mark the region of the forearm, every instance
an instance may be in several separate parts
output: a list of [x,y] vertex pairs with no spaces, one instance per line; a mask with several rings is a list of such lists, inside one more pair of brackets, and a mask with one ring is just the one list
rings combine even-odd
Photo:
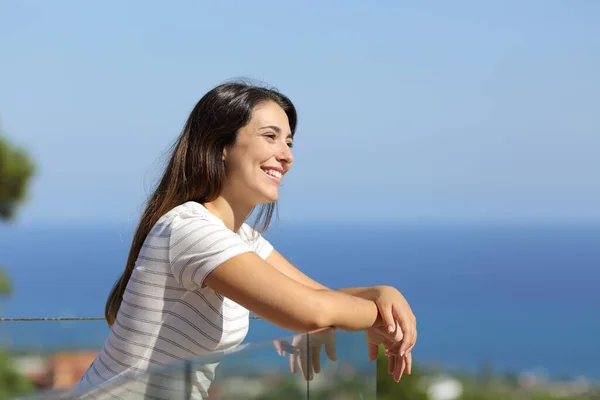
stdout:
[[326,289],[317,291],[323,296],[323,309],[325,321],[323,321],[324,325],[336,327],[346,331],[356,331],[368,329],[379,323],[380,319],[378,308],[374,301],[339,291],[334,291]]

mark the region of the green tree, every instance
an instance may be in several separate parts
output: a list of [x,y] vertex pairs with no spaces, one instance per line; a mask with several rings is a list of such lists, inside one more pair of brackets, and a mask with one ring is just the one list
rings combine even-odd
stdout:
[[13,398],[14,396],[29,392],[33,389],[32,384],[17,372],[12,366],[12,361],[10,355],[6,352],[0,349],[0,398],[1,400]]
[[[34,167],[33,163],[25,151],[10,144],[0,131],[0,219],[4,221],[10,221],[14,218],[17,208],[26,198],[28,185],[34,172]],[[11,290],[11,284],[4,270],[0,267],[0,296],[6,296],[10,294]]]
[[[7,222],[14,218],[17,208],[26,199],[28,184],[34,172],[34,164],[24,151],[10,144],[0,131],[0,220]],[[14,368],[9,354],[0,348],[0,400],[6,399],[30,391],[32,387],[31,383],[18,373]],[[4,270],[0,266],[0,296],[7,297],[11,291],[11,284]]]

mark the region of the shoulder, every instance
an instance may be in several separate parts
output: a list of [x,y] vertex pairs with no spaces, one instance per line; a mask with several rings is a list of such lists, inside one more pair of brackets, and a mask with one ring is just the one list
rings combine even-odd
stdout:
[[262,237],[259,232],[258,232],[246,223],[242,224],[242,225],[237,233],[243,240],[250,244],[253,244],[259,241]]
[[157,224],[168,225],[172,226],[181,224],[183,222],[192,222],[200,223],[204,222],[211,223],[222,223],[221,220],[212,214],[202,205],[192,201],[187,202],[173,208],[158,220]]
[[172,219],[173,218],[177,217],[184,220],[197,218],[198,219],[217,220],[221,221],[217,217],[210,213],[202,204],[192,201],[188,201],[172,209],[167,215],[171,215]]
[[153,226],[149,233],[149,237],[169,237],[176,231],[188,231],[200,228],[198,227],[208,228],[212,227],[216,229],[224,226],[221,220],[208,212],[205,207],[198,203],[190,201],[173,208],[161,217]]
[[255,252],[259,254],[260,257],[266,260],[273,250],[273,246],[257,231],[247,224],[245,222],[240,228],[237,233],[246,243],[252,247]]

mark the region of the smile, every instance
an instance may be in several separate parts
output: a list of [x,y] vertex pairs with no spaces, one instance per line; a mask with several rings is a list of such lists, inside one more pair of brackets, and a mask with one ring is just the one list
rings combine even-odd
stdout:
[[279,171],[275,169],[267,168],[263,169],[262,169],[264,173],[270,177],[272,179],[278,182],[280,181],[282,177],[282,173]]

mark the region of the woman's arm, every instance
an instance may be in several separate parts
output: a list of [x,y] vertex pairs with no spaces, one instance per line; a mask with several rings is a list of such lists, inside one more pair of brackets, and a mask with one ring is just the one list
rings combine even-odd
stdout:
[[[266,260],[269,264],[283,274],[307,287],[318,290],[333,290],[314,280],[306,275],[293,265],[282,255],[278,251],[274,249]],[[355,296],[374,301],[376,294],[373,287],[354,287],[352,288],[344,288],[336,290],[336,291],[350,295]]]
[[[382,321],[387,327],[387,332],[394,335],[394,339],[398,342],[402,341],[399,352],[401,354],[412,349],[417,339],[416,320],[414,315],[410,306],[402,294],[394,288],[389,286],[374,286],[370,287],[359,287],[338,289],[336,292],[345,294],[375,302],[379,311]],[[289,262],[279,253],[274,249],[266,261],[276,270],[305,286],[312,289],[332,291],[332,290],[307,276]],[[402,329],[397,329],[397,322],[400,327]]]
[[234,257],[224,262],[208,274],[204,281],[205,285],[240,304],[266,320],[285,329],[302,333],[331,326],[350,331],[364,330],[382,323],[377,306],[373,301],[330,290],[306,286],[275,268],[252,251]]

